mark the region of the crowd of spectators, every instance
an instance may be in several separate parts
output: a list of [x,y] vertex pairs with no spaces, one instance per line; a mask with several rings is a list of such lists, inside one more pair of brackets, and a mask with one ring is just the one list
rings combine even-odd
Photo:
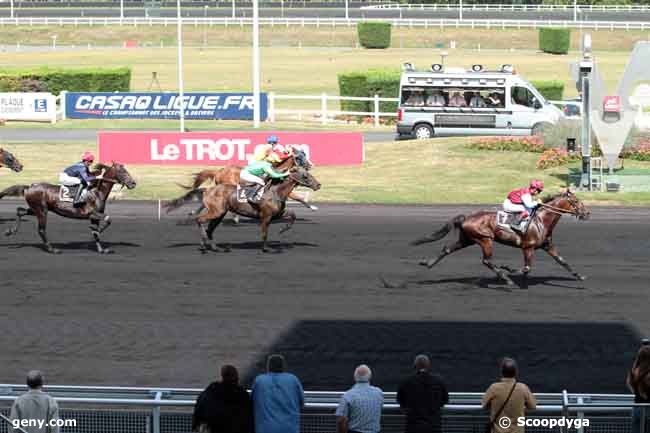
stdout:
[[[301,413],[305,402],[303,388],[299,379],[288,371],[285,359],[276,353],[267,359],[266,373],[258,375],[254,380],[250,394],[239,384],[239,373],[233,365],[224,365],[221,370],[221,380],[210,383],[197,398],[192,419],[192,431],[200,433],[300,433]],[[418,355],[413,362],[413,373],[401,381],[397,393],[397,402],[405,417],[404,433],[439,433],[443,431],[441,419],[442,410],[449,401],[449,394],[444,380],[440,375],[433,373],[430,359],[425,355]],[[536,399],[528,386],[518,380],[519,373],[516,360],[504,357],[500,362],[500,379],[488,387],[482,398],[482,407],[490,413],[486,433],[524,433],[524,427],[517,426],[517,419],[536,409]],[[342,395],[335,412],[337,433],[380,433],[384,394],[380,388],[371,385],[372,373],[370,366],[361,364],[353,372],[354,385]],[[44,376],[38,371],[30,371],[27,376],[28,391],[16,399],[11,409],[10,420],[59,420],[59,410],[56,400],[43,391]],[[635,398],[635,403],[650,403],[650,345],[642,345],[627,376],[627,383]],[[59,428],[43,423],[41,427],[33,426],[8,431],[14,433],[59,433]],[[634,407],[632,433],[639,433],[643,414],[640,407]],[[496,422],[505,417],[510,423]]]
[[453,107],[458,108],[462,107],[481,108],[504,108],[503,91],[499,92],[494,90],[465,90],[467,91],[455,90],[446,91],[440,90],[423,90],[413,89],[405,93],[404,98],[404,105],[416,107]]

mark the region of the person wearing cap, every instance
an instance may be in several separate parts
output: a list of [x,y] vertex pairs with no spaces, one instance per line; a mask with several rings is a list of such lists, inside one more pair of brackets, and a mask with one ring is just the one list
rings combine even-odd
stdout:
[[503,203],[503,208],[506,212],[518,214],[519,218],[513,225],[513,228],[523,232],[525,231],[527,224],[527,220],[534,209],[539,206],[540,202],[541,201],[532,199],[544,190],[544,185],[541,180],[533,179],[527,187],[516,189],[510,192]]
[[91,182],[99,178],[90,172],[90,168],[94,161],[95,157],[91,152],[87,151],[81,155],[81,161],[74,164],[66,168],[59,176],[59,181],[61,185],[68,186],[74,186],[81,185],[77,190],[73,202],[73,207],[79,207],[84,204],[86,191]]

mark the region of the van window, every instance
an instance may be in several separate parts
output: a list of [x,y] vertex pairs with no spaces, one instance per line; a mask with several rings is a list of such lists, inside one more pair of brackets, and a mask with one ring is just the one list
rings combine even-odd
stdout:
[[519,86],[511,87],[511,98],[513,104],[521,105],[533,108],[534,106],[534,102],[536,99],[533,94],[528,88]]
[[505,88],[501,87],[489,88],[479,88],[431,87],[403,87],[402,92],[401,105],[407,107],[453,107],[490,108],[505,108]]

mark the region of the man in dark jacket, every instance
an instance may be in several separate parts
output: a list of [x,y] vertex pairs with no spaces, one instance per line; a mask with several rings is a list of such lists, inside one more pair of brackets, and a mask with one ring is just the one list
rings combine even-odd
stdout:
[[203,433],[252,433],[252,406],[250,397],[245,389],[239,385],[239,378],[237,369],[229,364],[221,368],[222,382],[213,382],[199,395],[195,406],[192,423],[192,431]]
[[397,400],[407,419],[405,433],[441,433],[441,408],[449,402],[449,397],[445,384],[440,376],[431,374],[431,363],[427,355],[418,355],[414,362],[416,373],[403,381],[398,389]]

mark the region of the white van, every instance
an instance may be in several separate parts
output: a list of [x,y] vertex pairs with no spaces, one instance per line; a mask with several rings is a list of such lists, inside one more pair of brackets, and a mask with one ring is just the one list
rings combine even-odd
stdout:
[[410,137],[425,139],[435,136],[500,135],[539,135],[544,128],[555,125],[564,117],[562,111],[547,101],[534,86],[515,73],[511,65],[505,65],[498,71],[485,71],[481,65],[473,65],[471,72],[460,68],[446,68],[438,64],[432,65],[431,71],[421,72],[415,71],[411,64],[407,63],[401,76],[397,132],[400,137]]

